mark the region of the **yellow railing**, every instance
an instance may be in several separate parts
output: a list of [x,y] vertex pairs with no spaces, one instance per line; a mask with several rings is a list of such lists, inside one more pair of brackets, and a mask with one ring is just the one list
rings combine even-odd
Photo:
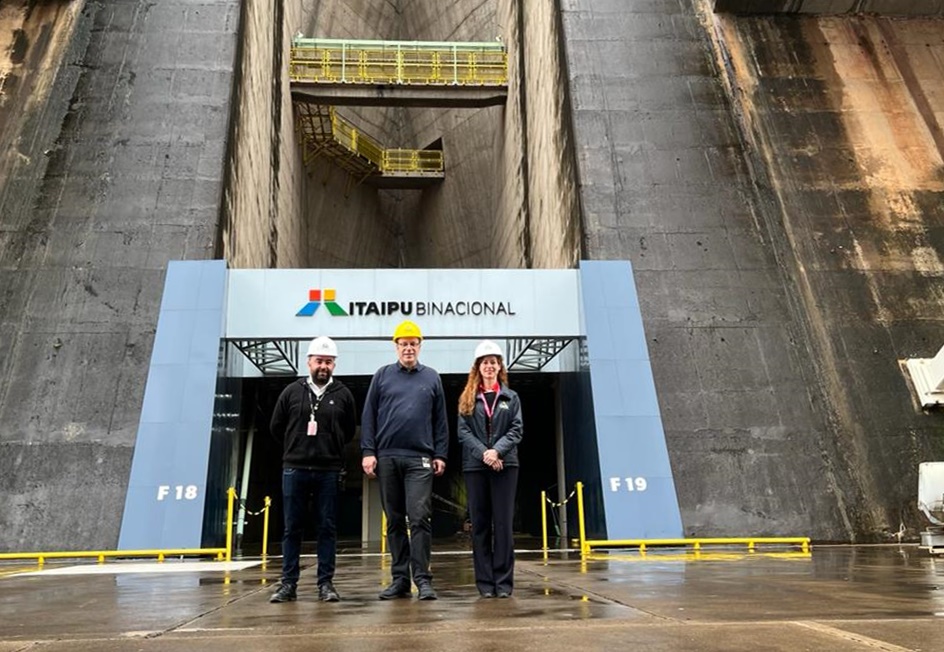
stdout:
[[[104,563],[106,558],[155,558],[160,563],[169,557],[192,556],[212,556],[221,561],[232,561],[232,539],[234,512],[235,488],[229,487],[227,493],[226,546],[221,548],[182,548],[160,549],[125,550],[73,551],[0,553],[0,560],[36,560],[39,566],[43,566],[48,559],[70,559],[95,558],[100,563]],[[271,504],[270,498],[266,496],[264,510],[263,559],[266,559],[267,547],[269,509]]]
[[438,172],[444,170],[443,152],[439,150],[388,149],[383,151],[383,159],[382,168],[383,172]]
[[810,551],[810,539],[806,537],[715,537],[713,538],[678,538],[656,539],[602,540],[584,540],[583,544],[587,554],[594,548],[633,547],[637,547],[641,553],[652,547],[691,547],[694,551],[699,551],[705,546],[733,546],[742,545],[747,546],[747,551],[753,551],[760,545],[784,545],[799,546],[803,554]]
[[296,38],[293,42],[290,61],[290,78],[291,82],[380,84],[502,86],[508,84],[508,54],[501,42],[487,43],[411,42]]
[[[575,491],[577,501],[579,532],[578,543],[582,558],[586,559],[590,555],[593,548],[612,548],[635,547],[644,554],[649,547],[691,547],[697,554],[705,546],[747,546],[747,552],[753,552],[761,545],[800,546],[800,554],[810,554],[811,542],[809,537],[725,537],[691,538],[641,539],[607,540],[591,540],[586,538],[584,501],[583,496],[584,483],[577,481]],[[543,490],[541,496],[542,524],[542,547],[545,561],[548,556],[546,508],[549,501]],[[568,497],[561,505],[569,501]]]
[[379,169],[382,169],[384,149],[382,145],[339,115],[332,107],[331,114],[332,135],[336,141],[352,152],[364,157]]
[[0,553],[0,560],[8,560],[35,559],[41,567],[48,559],[65,559],[96,558],[99,563],[104,563],[106,558],[144,558],[155,557],[160,563],[168,557],[183,556],[213,556],[218,560],[223,561],[227,552],[227,548],[197,548],[193,549],[173,549],[78,551],[46,552]]

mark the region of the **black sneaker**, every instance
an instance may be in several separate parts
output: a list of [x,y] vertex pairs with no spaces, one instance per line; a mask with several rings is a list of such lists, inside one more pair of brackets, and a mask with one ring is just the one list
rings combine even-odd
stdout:
[[424,581],[417,584],[418,592],[418,600],[436,600],[438,596],[429,581]]
[[293,601],[297,600],[296,585],[292,584],[282,584],[279,588],[276,593],[273,594],[269,601],[271,603],[280,603]]
[[319,585],[319,600],[326,602],[335,602],[340,601],[340,597],[332,583],[329,581]]
[[410,583],[401,581],[395,580],[379,594],[379,599],[384,600],[388,600],[400,598],[411,597]]

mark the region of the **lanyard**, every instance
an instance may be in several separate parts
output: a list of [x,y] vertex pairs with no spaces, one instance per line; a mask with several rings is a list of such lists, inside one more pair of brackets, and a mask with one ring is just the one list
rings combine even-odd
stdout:
[[489,421],[491,420],[494,410],[499,398],[500,392],[496,390],[495,397],[490,407],[485,397],[485,392],[481,392],[479,396],[482,400],[485,411]]
[[315,396],[314,400],[311,399],[314,394],[314,392],[306,382],[306,387],[308,390],[309,401],[310,407],[310,416],[312,421],[314,421],[316,412],[317,412],[321,402],[326,394],[326,391],[319,396]]

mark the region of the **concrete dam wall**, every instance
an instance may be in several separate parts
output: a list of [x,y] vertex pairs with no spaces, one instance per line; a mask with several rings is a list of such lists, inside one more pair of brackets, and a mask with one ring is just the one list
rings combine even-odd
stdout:
[[922,522],[915,509],[917,463],[941,457],[941,415],[919,413],[897,360],[932,356],[942,344],[940,135],[941,20],[870,17],[735,16],[715,13],[708,2],[638,3],[575,0],[562,3],[567,63],[573,91],[582,204],[589,257],[633,260],[686,533],[805,532],[831,540],[883,540],[902,526],[913,534]]
[[[903,525],[909,537],[923,524],[914,507],[917,462],[943,458],[941,415],[917,411],[898,359],[932,356],[944,342],[942,279],[942,21],[925,17],[716,14],[710,0],[451,0],[447,2],[352,0],[102,0],[18,1],[0,6],[0,477],[0,550],[104,548],[115,547],[167,260],[226,258],[232,267],[573,267],[580,258],[633,261],[686,535],[808,534],[825,541],[884,540]],[[324,159],[303,163],[287,73],[289,41],[298,31],[309,37],[503,41],[509,48],[509,99],[502,108],[450,109],[343,107],[343,116],[389,146],[421,148],[441,140],[447,167],[444,183],[424,190],[383,190],[355,183]]]

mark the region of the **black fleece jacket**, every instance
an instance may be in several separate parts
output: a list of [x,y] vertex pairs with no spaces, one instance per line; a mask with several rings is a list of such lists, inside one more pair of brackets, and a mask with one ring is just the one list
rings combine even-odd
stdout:
[[[355,403],[352,393],[342,382],[335,378],[328,387],[320,403],[307,385],[307,378],[302,378],[293,382],[283,390],[273,411],[270,424],[270,432],[283,446],[283,468],[340,471],[344,467],[343,448],[355,437],[356,419]],[[319,404],[315,414],[317,425],[317,435],[307,436],[312,404]]]

